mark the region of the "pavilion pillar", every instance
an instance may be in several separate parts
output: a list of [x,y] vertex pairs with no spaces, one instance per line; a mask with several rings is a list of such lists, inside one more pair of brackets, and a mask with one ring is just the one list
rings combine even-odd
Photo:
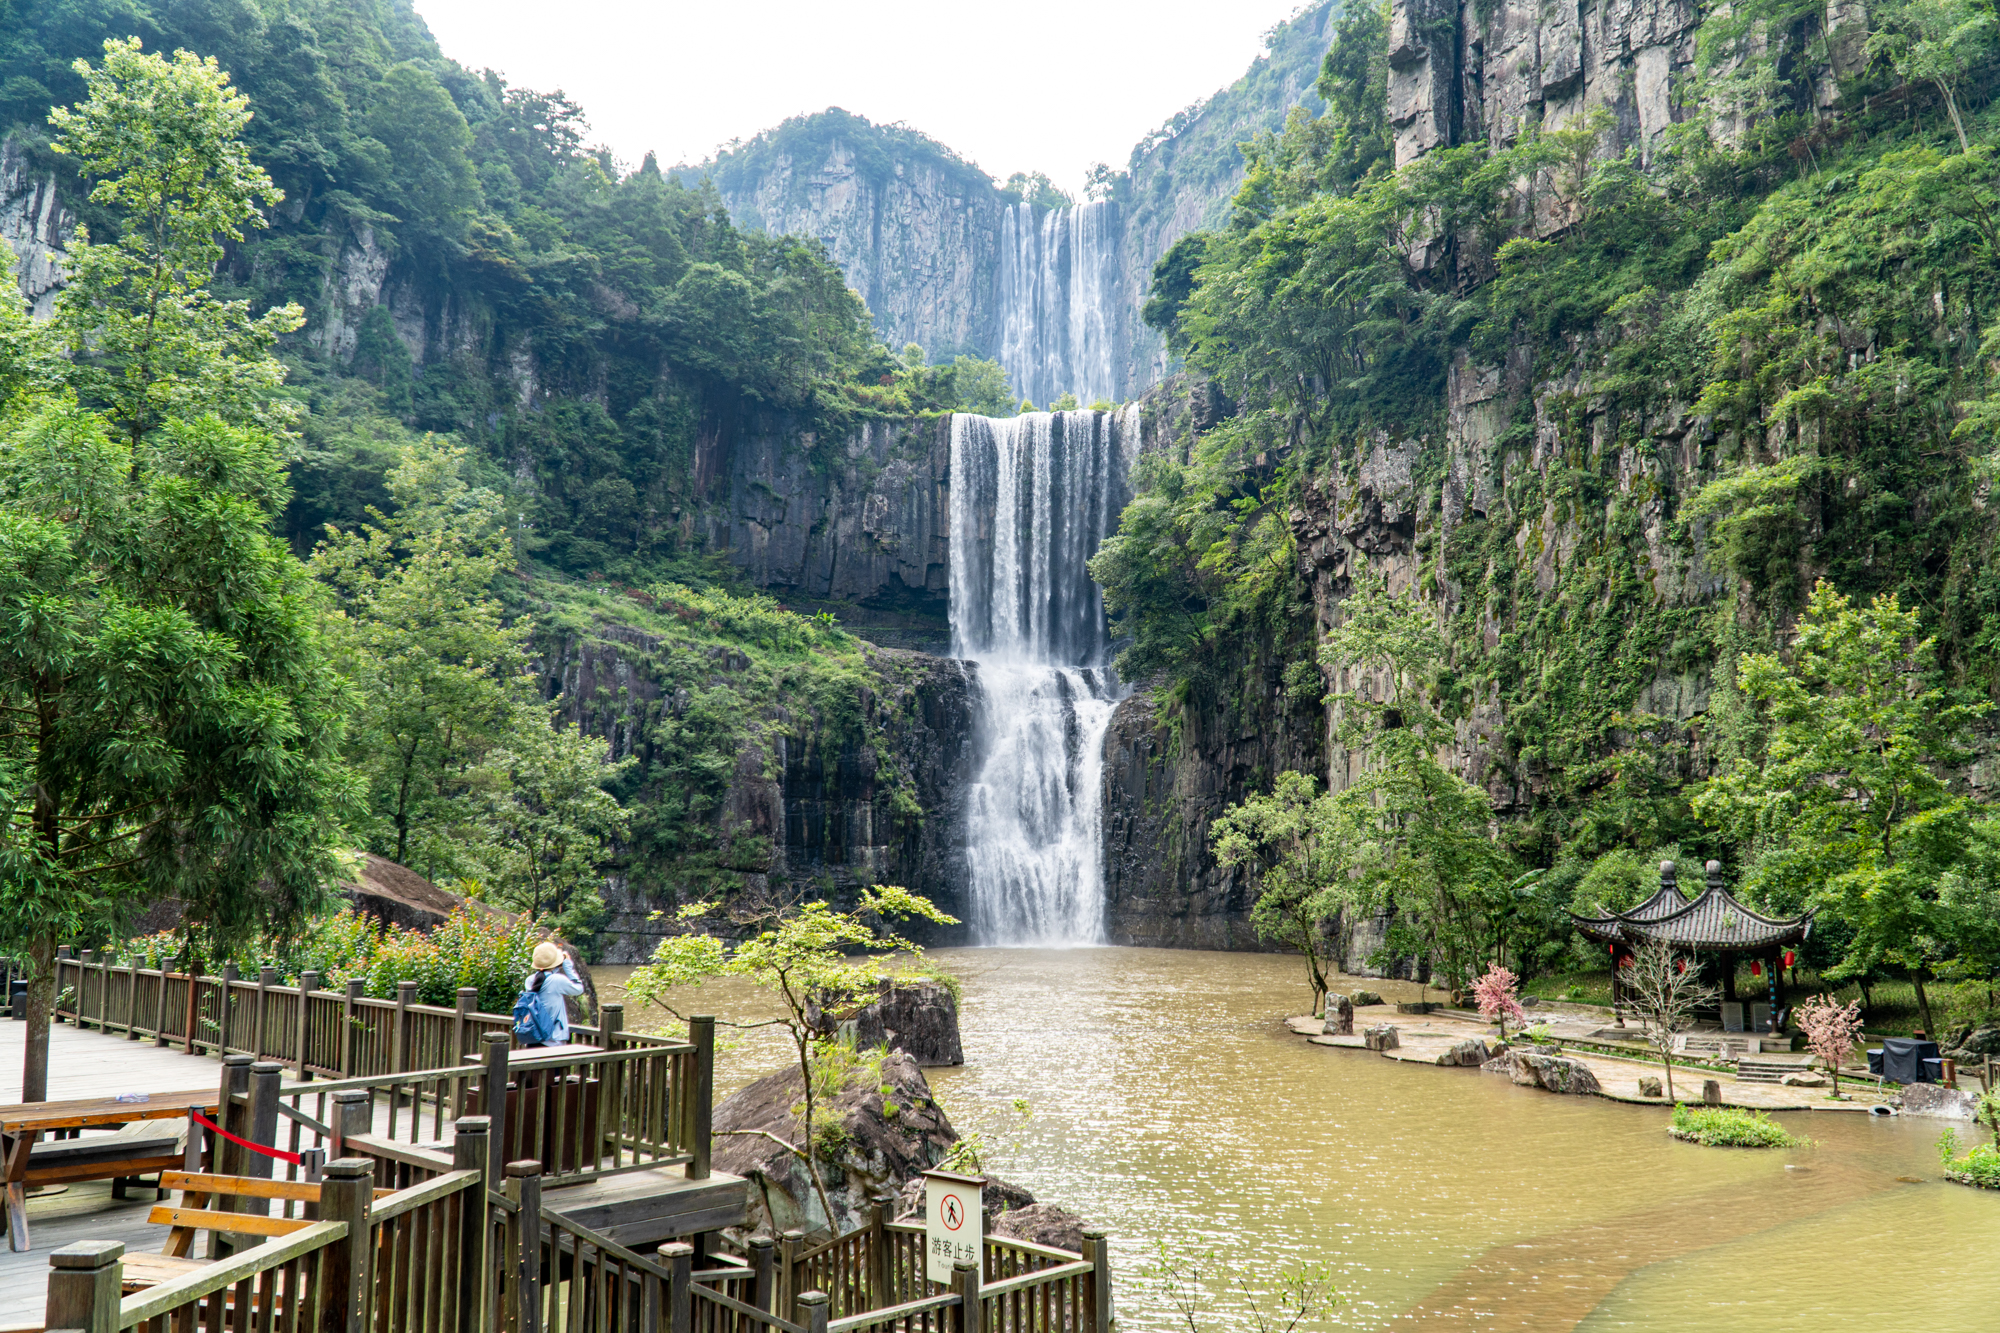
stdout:
[[1718,965],[1722,973],[1722,999],[1726,1002],[1735,1002],[1739,999],[1735,991],[1735,977],[1737,960],[1734,954],[1720,953],[1714,956],[1718,959]]
[[1620,1027],[1624,1027],[1623,998],[1620,957],[1614,948],[1610,953],[1611,969],[1611,1002],[1614,1014],[1614,1025]]

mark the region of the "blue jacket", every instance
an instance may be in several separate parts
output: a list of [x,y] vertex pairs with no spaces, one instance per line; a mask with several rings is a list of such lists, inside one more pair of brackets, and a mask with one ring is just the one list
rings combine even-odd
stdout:
[[550,1022],[551,1037],[545,1045],[554,1046],[567,1044],[569,1037],[569,1024],[566,997],[583,994],[584,987],[577,978],[572,961],[566,957],[558,970],[531,973],[523,987],[536,993],[536,1002]]

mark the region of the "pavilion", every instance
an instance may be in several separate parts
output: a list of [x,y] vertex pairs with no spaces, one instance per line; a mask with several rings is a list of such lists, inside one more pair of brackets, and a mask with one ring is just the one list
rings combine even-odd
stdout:
[[[1679,892],[1674,862],[1662,861],[1660,889],[1642,903],[1625,911],[1597,917],[1571,912],[1573,923],[1585,936],[1607,946],[1612,960],[1612,991],[1614,1014],[1619,1014],[1622,998],[1621,971],[1637,946],[1656,942],[1695,956],[1714,955],[1721,976],[1724,1026],[1728,1029],[1733,1011],[1742,1030],[1775,1032],[1781,1029],[1784,1013],[1779,975],[1787,950],[1803,943],[1811,934],[1814,911],[1792,918],[1771,918],[1741,903],[1723,888],[1721,863],[1707,862],[1705,891],[1691,901]],[[1745,1023],[1735,988],[1736,967],[1747,955],[1768,980],[1767,1001],[1750,1005],[1751,1020]]]

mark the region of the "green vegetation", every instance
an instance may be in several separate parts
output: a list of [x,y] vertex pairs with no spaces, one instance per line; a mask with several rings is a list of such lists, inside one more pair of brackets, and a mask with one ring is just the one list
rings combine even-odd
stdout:
[[1710,1147],[1781,1148],[1804,1146],[1811,1141],[1788,1133],[1765,1113],[1735,1107],[1697,1106],[1683,1103],[1675,1105],[1669,1131],[1673,1137]]
[[[532,952],[543,935],[534,921],[508,919],[471,905],[457,911],[429,933],[388,926],[348,909],[313,921],[303,933],[256,937],[239,945],[228,957],[245,976],[254,976],[262,965],[276,968],[284,984],[295,985],[305,971],[318,973],[322,989],[342,990],[350,980],[361,979],[365,996],[394,1000],[400,982],[416,981],[420,1003],[453,1007],[460,987],[478,988],[477,1010],[506,1014],[532,966]],[[184,939],[178,932],[166,931],[130,941],[126,947],[142,966],[159,967],[166,959],[177,958]]]
[[[1230,215],[1162,256],[1143,316],[1233,409],[1222,421],[1141,464],[1121,528],[1092,564],[1128,644],[1119,665],[1132,678],[1162,678],[1165,719],[1180,737],[1188,717],[1251,714],[1268,734],[1331,693],[1338,760],[1362,750],[1364,781],[1389,782],[1407,716],[1505,807],[1481,833],[1475,799],[1440,824],[1489,841],[1492,865],[1445,901],[1404,900],[1415,936],[1398,945],[1462,980],[1466,947],[1536,978],[1592,971],[1564,911],[1628,904],[1652,889],[1658,859],[1722,859],[1750,902],[1773,912],[1821,908],[1805,961],[1835,978],[1910,980],[1925,1028],[1932,982],[1990,980],[1998,969],[1991,820],[1955,783],[2000,677],[1993,519],[1983,501],[2000,410],[1993,269],[2000,236],[2000,110],[1987,103],[1996,37],[1988,8],[1965,0],[1915,0],[1871,9],[1872,36],[1832,118],[1819,111],[1828,35],[1796,7],[1741,6],[1705,21],[1685,118],[1644,148],[1613,155],[1602,115],[1436,150],[1392,170],[1385,122],[1387,23],[1365,6],[1342,13],[1317,86],[1324,108],[1255,141]],[[1327,608],[1336,638],[1374,603],[1360,553],[1385,550],[1439,636],[1422,673],[1377,679],[1316,655]],[[1465,386],[1493,367],[1499,395],[1453,418],[1446,385],[1457,363]],[[1365,492],[1407,467],[1411,489],[1374,519]],[[1807,58],[1780,60],[1763,38],[1783,27]],[[1294,543],[1316,526],[1326,531],[1307,573]],[[1372,738],[1356,730],[1372,710],[1396,721]]]
[[[675,914],[679,932],[662,939],[651,961],[628,978],[626,992],[640,1001],[661,1002],[666,992],[717,977],[742,977],[769,990],[784,1005],[784,1016],[744,1026],[782,1026],[794,1043],[803,1096],[795,1111],[801,1128],[797,1139],[784,1146],[804,1163],[830,1228],[835,1218],[819,1162],[837,1153],[845,1141],[839,1126],[815,1125],[817,1105],[847,1086],[858,1058],[837,1049],[839,1027],[875,997],[882,983],[893,978],[880,955],[891,953],[920,954],[919,948],[879,923],[913,918],[938,924],[957,924],[926,899],[893,885],[863,889],[854,911],[838,912],[823,902],[691,903]],[[734,944],[715,932],[727,930]],[[879,1081],[879,1059],[871,1068]]]
[[1941,1165],[1946,1176],[1959,1182],[1987,1189],[2000,1189],[2000,1148],[1990,1144],[1974,1144],[1961,1156],[1956,1131],[1947,1128],[1941,1135],[1937,1146]]

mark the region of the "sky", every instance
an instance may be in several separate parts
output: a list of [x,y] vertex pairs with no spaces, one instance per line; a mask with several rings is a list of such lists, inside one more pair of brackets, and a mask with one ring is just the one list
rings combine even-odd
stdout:
[[654,4],[616,0],[415,0],[447,56],[475,70],[491,66],[517,86],[563,91],[584,108],[597,140],[630,165],[654,150],[663,166],[703,161],[733,139],[747,139],[791,116],[837,106],[881,124],[901,122],[938,140],[1001,180],[1016,171],[1044,171],[1063,189],[1078,193],[1089,165],[1100,160],[1123,169],[1132,144],[1183,107],[1235,81],[1263,49],[1262,33],[1301,8],[1300,0],[1009,0],[979,5],[897,0],[672,0]]

